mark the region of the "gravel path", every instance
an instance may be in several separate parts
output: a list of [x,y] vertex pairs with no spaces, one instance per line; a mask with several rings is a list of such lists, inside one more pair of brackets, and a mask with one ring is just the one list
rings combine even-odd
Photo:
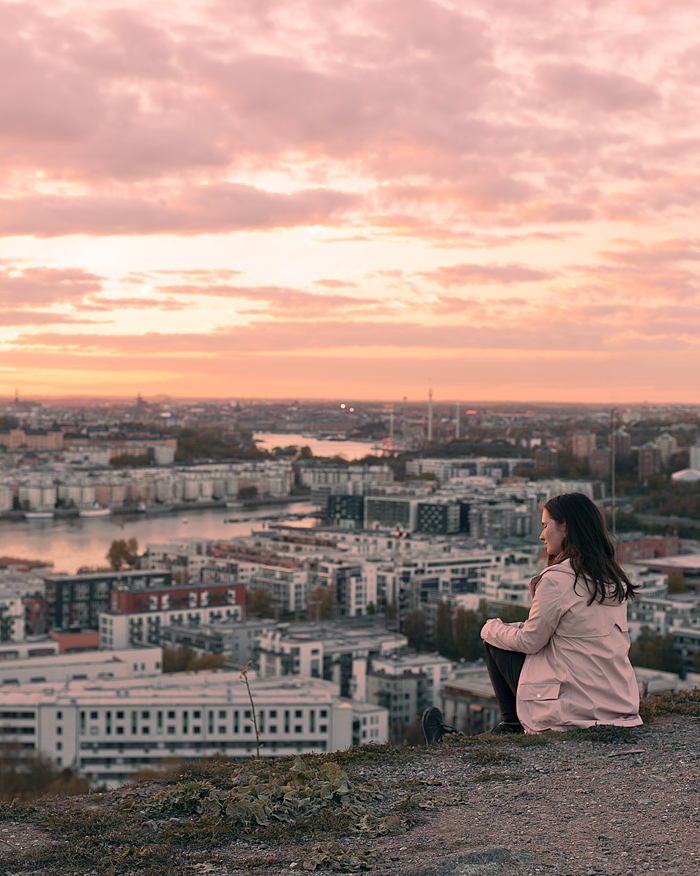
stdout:
[[[691,876],[700,875],[700,718],[671,716],[636,730],[628,742],[607,742],[555,738],[544,745],[519,745],[508,738],[485,744],[459,740],[428,748],[419,748],[398,759],[379,760],[347,767],[353,782],[380,784],[384,798],[371,807],[374,814],[399,816],[412,822],[408,831],[393,836],[336,838],[350,851],[381,853],[384,876],[545,876],[658,873]],[[308,846],[262,843],[242,836],[239,841],[213,851],[206,863],[192,863],[192,874],[290,876],[300,871],[318,842],[310,840]],[[67,801],[67,805],[93,810],[108,809],[121,799],[150,797],[165,785],[155,782],[128,786],[115,792]],[[30,849],[47,840],[30,823],[0,821],[0,835],[16,849]],[[0,845],[0,860],[10,848]]]

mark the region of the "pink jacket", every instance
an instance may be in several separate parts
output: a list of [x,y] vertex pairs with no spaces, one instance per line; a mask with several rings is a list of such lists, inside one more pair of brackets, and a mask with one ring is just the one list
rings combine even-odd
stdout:
[[499,619],[488,619],[481,632],[483,640],[501,649],[524,652],[527,656],[520,676],[517,694],[517,713],[527,733],[538,732],[547,729],[559,730],[603,724],[630,726],[641,724],[638,687],[628,656],[629,642],[626,602],[609,601],[588,603],[590,596],[584,579],[580,578],[574,590],[574,573],[569,560],[548,568],[529,582],[533,601],[528,621],[508,625]]

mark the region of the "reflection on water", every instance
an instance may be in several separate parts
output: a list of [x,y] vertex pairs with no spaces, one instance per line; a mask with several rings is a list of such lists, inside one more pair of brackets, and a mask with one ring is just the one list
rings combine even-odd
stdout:
[[[142,551],[148,543],[163,543],[175,538],[203,538],[220,539],[247,534],[263,526],[262,521],[272,516],[303,513],[311,510],[311,505],[301,502],[288,505],[270,506],[252,509],[193,509],[177,514],[151,515],[139,514],[92,518],[39,519],[16,521],[5,520],[0,523],[0,555],[53,561],[55,572],[75,573],[82,566],[106,566],[105,555],[112,540],[119,538],[136,538]],[[313,526],[318,523],[316,518],[308,517],[293,521],[295,525]]]
[[370,455],[375,455],[380,452],[373,450],[373,446],[376,442],[371,441],[367,442],[347,440],[329,440],[319,439],[298,434],[270,433],[255,433],[254,437],[259,449],[270,450],[276,447],[285,447],[294,445],[299,447],[308,446],[314,456],[325,457],[341,456],[348,460],[360,459]]

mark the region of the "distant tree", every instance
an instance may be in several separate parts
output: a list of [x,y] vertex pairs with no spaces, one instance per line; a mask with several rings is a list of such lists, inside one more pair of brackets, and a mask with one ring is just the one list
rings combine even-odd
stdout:
[[631,665],[675,673],[680,670],[680,662],[674,647],[674,639],[672,635],[662,636],[646,625],[641,628],[639,638],[630,646],[629,657]]
[[117,468],[132,467],[147,467],[153,465],[154,459],[152,455],[148,454],[136,455],[124,454],[110,458],[110,465]]
[[163,673],[174,673],[186,671],[187,665],[195,659],[195,652],[190,648],[183,646],[178,646],[175,650],[167,647],[163,647],[163,657],[162,661]]
[[273,618],[275,613],[274,608],[275,608],[272,594],[266,590],[262,588],[254,590],[246,590],[246,615],[250,617]]
[[237,496],[240,499],[254,499],[258,497],[258,488],[254,485],[249,486],[245,486],[239,489]]
[[395,622],[397,615],[397,609],[395,603],[389,603],[385,605],[384,610],[385,620],[388,622],[393,624]]
[[403,622],[403,633],[408,639],[408,645],[416,651],[421,651],[426,639],[427,629],[425,614],[419,609],[408,612],[405,616]]
[[451,659],[454,657],[454,648],[453,611],[453,607],[450,603],[443,601],[437,607],[436,619],[433,637],[433,641],[440,654]]
[[175,649],[163,648],[163,673],[176,673],[190,671],[197,671],[221,668],[225,660],[224,654],[208,654],[197,656],[191,648],[184,646],[179,646]]
[[173,573],[172,578],[173,583],[180,586],[188,584],[191,582],[192,576],[190,572],[185,568],[177,570]]
[[307,616],[309,620],[332,619],[336,617],[337,602],[334,588],[320,584],[314,588],[309,597],[307,611]]
[[669,576],[668,593],[680,593],[687,592],[688,588],[682,573],[678,572],[674,572]]
[[200,671],[216,669],[220,669],[223,665],[225,661],[225,656],[220,653],[216,654],[205,654],[197,657],[188,664],[186,671]]
[[138,542],[134,537],[127,540],[123,539],[113,540],[107,553],[106,558],[112,569],[117,571],[126,566],[132,567],[136,565],[138,558]]
[[377,610],[376,606],[374,602],[370,601],[367,605],[366,607],[366,611],[367,615],[376,615]]
[[453,640],[455,657],[462,658],[468,662],[472,662],[484,657],[483,643],[480,636],[480,631],[488,615],[486,603],[482,601],[476,611],[459,607],[454,617],[454,633]]
[[44,753],[29,750],[17,743],[0,743],[0,801],[9,803],[14,800],[31,800],[41,796],[72,796],[89,793],[90,780],[79,778],[74,767],[59,767],[53,759]]
[[514,605],[503,605],[498,607],[496,611],[496,616],[500,618],[504,623],[512,623],[524,621],[528,618],[530,609],[528,607],[512,604]]
[[297,459],[301,461],[310,460],[314,458],[313,453],[309,446],[305,445],[300,449],[298,458]]

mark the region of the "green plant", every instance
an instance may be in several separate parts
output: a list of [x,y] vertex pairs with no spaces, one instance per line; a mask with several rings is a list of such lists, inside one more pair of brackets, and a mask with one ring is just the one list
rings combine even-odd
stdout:
[[696,687],[691,690],[672,692],[662,692],[651,694],[640,703],[640,715],[645,723],[649,723],[658,717],[671,714],[700,716],[700,690]]

